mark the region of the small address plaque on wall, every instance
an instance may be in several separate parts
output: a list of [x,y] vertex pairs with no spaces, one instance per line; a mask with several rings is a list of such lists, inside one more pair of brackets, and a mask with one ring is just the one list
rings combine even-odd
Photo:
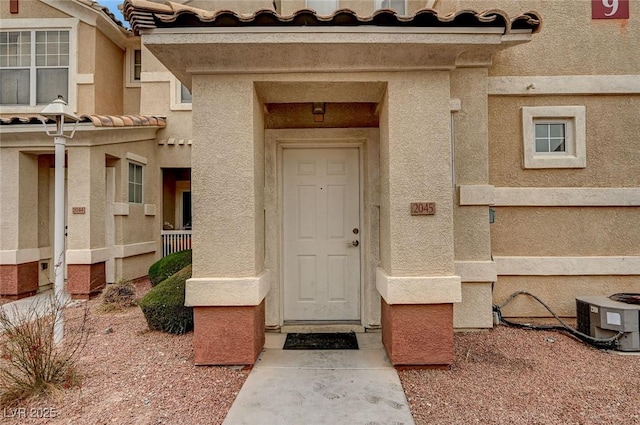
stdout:
[[410,204],[411,215],[434,215],[436,208],[436,204],[433,202],[418,202]]

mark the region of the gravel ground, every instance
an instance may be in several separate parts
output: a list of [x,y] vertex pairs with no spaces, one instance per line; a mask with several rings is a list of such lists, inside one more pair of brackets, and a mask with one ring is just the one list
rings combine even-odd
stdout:
[[[33,401],[19,405],[17,411],[0,409],[0,422],[11,424],[149,424],[221,424],[249,372],[225,367],[197,367],[193,365],[192,333],[179,336],[150,331],[139,307],[130,307],[121,312],[103,313],[96,310],[99,299],[89,301],[89,339],[79,361],[80,371],[84,377],[81,387],[64,391],[48,400]],[[84,304],[67,310],[68,320],[82,316]],[[147,280],[136,284],[140,295],[150,288]],[[47,416],[56,418],[35,418],[30,416]]]
[[[416,424],[640,424],[640,356],[622,355],[596,350],[560,333],[530,331],[499,327],[491,331],[456,334],[456,358],[451,370],[407,370],[399,372]],[[221,424],[249,371],[222,367],[197,367],[193,365],[192,334],[177,336],[149,331],[140,309],[135,306],[118,313],[102,313],[96,310],[98,299],[88,302],[90,336],[78,364],[84,377],[81,387],[63,391],[50,399],[31,401],[19,406],[18,412],[0,408],[0,422],[10,424]],[[82,316],[83,305],[68,310],[68,320]],[[139,296],[149,289],[148,281],[138,283]],[[46,414],[55,418],[35,418]]]
[[640,424],[640,355],[623,355],[598,350],[557,332],[522,330],[500,326],[491,331],[456,335],[456,348],[455,363],[450,370],[416,370],[399,372],[416,424],[622,424]]

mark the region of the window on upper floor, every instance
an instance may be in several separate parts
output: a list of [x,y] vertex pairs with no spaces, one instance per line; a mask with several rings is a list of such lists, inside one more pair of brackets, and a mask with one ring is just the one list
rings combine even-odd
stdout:
[[69,31],[55,30],[27,30],[23,31],[0,31],[0,105],[21,105],[32,106],[50,103],[60,95],[67,100],[69,96]]
[[129,203],[142,204],[143,198],[143,166],[134,162],[129,162],[128,190],[128,199]]
[[127,48],[126,54],[125,69],[125,82],[127,87],[140,87],[142,68],[142,50],[138,49],[131,48]]
[[184,84],[180,84],[180,103],[185,104],[191,104],[192,102],[192,95],[190,91]]
[[392,9],[396,11],[400,15],[405,15],[407,10],[406,5],[406,0],[376,0],[376,10],[381,9]]
[[306,0],[306,6],[307,8],[315,10],[318,15],[330,15],[338,9],[338,0]]
[[544,106],[540,107],[522,107],[524,168],[584,168],[586,164],[586,110],[584,106]]
[[141,76],[142,58],[142,51],[138,49],[134,49],[133,52],[133,71],[132,75],[133,77],[133,81],[140,81]]

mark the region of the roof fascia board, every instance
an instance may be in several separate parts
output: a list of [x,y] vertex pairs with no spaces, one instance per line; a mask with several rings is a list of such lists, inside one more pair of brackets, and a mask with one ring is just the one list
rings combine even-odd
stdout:
[[126,32],[110,19],[105,16],[101,12],[86,5],[72,0],[38,0],[49,6],[59,10],[64,13],[68,14],[91,26],[99,28],[107,37],[121,48],[125,49],[128,45]]
[[[351,27],[343,26],[326,26],[286,27],[199,27],[177,28],[166,28],[144,29],[139,32],[143,35],[160,34],[284,34],[291,33],[314,34],[324,33],[355,34],[359,33],[368,34],[376,33],[385,34],[498,34],[503,35],[506,29],[502,27],[452,27],[448,28],[426,27],[395,27],[391,26],[387,27],[377,26],[355,26]],[[531,31],[525,30],[525,33],[531,34]]]
[[[80,146],[91,146],[117,144],[139,141],[151,140],[155,139],[158,130],[164,127],[158,126],[115,127],[95,127],[90,123],[83,123],[78,125],[74,138],[67,140],[67,147]],[[0,148],[27,148],[42,149],[53,148],[52,138],[47,137],[41,124],[23,124],[19,125],[14,125],[2,126],[2,136],[0,139]],[[10,127],[9,131],[4,127]]]

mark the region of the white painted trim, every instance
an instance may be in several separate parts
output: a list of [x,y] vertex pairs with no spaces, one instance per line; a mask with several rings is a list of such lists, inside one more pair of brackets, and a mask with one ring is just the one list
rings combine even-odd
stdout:
[[142,57],[142,50],[140,46],[132,48],[127,48],[125,55],[125,87],[141,87],[142,76],[142,72],[141,70],[140,80],[134,80],[134,73],[135,51],[140,49]]
[[106,247],[105,248],[91,249],[78,249],[74,250],[68,249],[66,252],[66,260],[67,264],[93,264],[109,260],[110,248]]
[[635,187],[625,188],[560,188],[556,187],[544,188],[520,188],[496,187],[494,194],[494,206],[530,206],[534,207],[547,206],[559,207],[564,206],[591,206],[595,207],[610,206],[633,207],[640,206],[640,188]]
[[402,277],[390,276],[381,268],[377,268],[376,273],[376,286],[380,294],[388,304],[433,304],[454,303],[461,302],[461,280],[460,276],[436,276]]
[[0,264],[5,265],[14,265],[38,261],[41,259],[40,254],[40,248],[30,248],[28,249],[6,250],[0,250]]
[[494,204],[494,199],[495,187],[491,185],[459,185],[459,204],[462,206],[485,206]]
[[94,84],[94,73],[90,73],[82,74],[79,73],[75,75],[75,80],[76,84],[83,85],[89,85]]
[[147,165],[148,161],[146,157],[141,156],[130,152],[127,152],[125,156],[126,159],[134,161],[140,163],[138,164]]
[[144,204],[144,212],[145,216],[155,216],[156,214],[156,205],[152,204]]
[[[78,39],[78,27],[81,19],[73,18],[21,18],[17,19],[6,19],[2,21],[2,30],[69,30],[69,35],[68,98],[64,99],[74,112],[78,113],[77,84],[77,65],[78,57],[77,53],[80,43]],[[40,113],[45,105],[39,105],[0,105],[0,114],[17,114]],[[35,90],[35,79],[32,79],[32,90]]]
[[455,261],[455,271],[456,275],[460,276],[463,283],[468,282],[495,282],[497,279],[497,267],[495,261]]
[[137,243],[125,245],[115,245],[113,248],[114,258],[123,258],[130,257],[138,255],[156,252],[157,248],[157,243],[154,241],[147,242]]
[[177,78],[173,77],[170,80],[170,110],[192,111],[192,103],[183,103],[181,95],[181,87],[182,83]]
[[[586,168],[586,108],[582,106],[535,106],[533,107],[522,107],[522,117],[524,164],[524,168],[530,169],[553,168]],[[560,153],[539,153],[535,151],[535,124],[546,120],[560,120],[565,123],[566,133],[565,144],[566,152]]]
[[146,72],[141,72],[141,77],[140,82],[171,82],[171,80],[175,78],[170,72]]
[[269,291],[269,271],[266,270],[256,277],[234,278],[192,278],[187,280],[185,291],[185,306],[195,307],[204,306],[255,306],[260,304]]
[[595,94],[602,95],[640,94],[640,75],[572,75],[570,76],[504,76],[488,78],[488,95],[495,95],[516,96],[531,95],[591,95]]
[[576,276],[599,275],[640,275],[640,256],[620,256],[566,257],[515,257],[499,256],[494,258],[497,268],[498,275],[545,276]]
[[117,202],[113,204],[114,217],[115,216],[128,216],[129,214],[129,203],[119,203]]

